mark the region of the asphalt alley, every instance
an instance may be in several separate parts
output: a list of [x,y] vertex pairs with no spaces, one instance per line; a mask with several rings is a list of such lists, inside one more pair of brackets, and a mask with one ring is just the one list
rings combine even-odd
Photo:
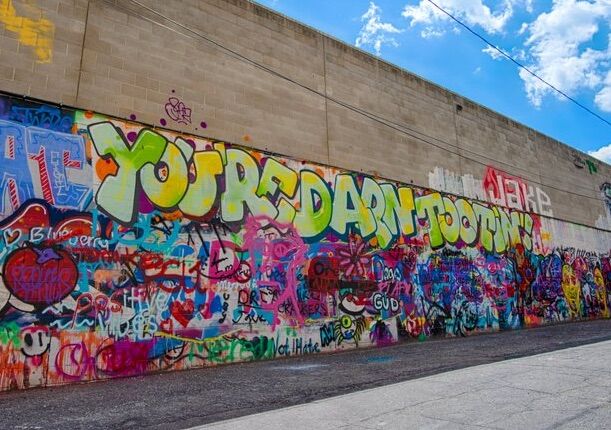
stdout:
[[454,338],[403,343],[383,348],[354,350],[341,353],[239,364],[77,385],[0,393],[0,429],[106,429],[111,428],[182,429],[291,406],[469,367],[604,341],[611,340],[611,320],[596,320],[508,332],[485,334],[463,338]]

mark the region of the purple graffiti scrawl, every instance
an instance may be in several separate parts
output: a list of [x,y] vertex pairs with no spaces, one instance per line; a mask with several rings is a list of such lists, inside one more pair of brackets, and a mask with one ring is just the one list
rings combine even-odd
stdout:
[[165,105],[165,110],[169,117],[173,120],[179,123],[186,124],[191,124],[191,117],[192,109],[186,106],[181,100],[176,97],[170,97]]

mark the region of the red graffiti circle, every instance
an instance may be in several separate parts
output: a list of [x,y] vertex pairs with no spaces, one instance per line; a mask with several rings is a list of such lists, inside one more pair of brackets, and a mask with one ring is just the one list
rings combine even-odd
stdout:
[[46,306],[57,302],[69,295],[76,285],[78,278],[77,266],[66,251],[52,248],[25,247],[12,252],[7,258],[3,271],[3,277],[6,287],[10,293],[23,302],[37,306]]

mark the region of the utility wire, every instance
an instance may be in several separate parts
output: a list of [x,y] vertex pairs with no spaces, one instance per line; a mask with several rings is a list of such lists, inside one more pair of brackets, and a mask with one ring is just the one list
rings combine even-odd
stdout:
[[444,9],[432,0],[426,0],[440,11],[446,15],[469,32],[481,40],[486,44],[498,52],[503,56],[538,80],[581,108],[605,123],[611,127],[611,122],[607,120],[558,88],[538,75],[528,67],[524,65],[500,48],[493,44],[483,36],[475,31],[466,24],[461,21],[449,12]]
[[[431,139],[452,147],[452,144],[395,122],[342,101],[301,83],[237,52],[210,38],[204,34],[189,27],[136,0],[128,0],[132,3],[167,21],[208,42],[234,57],[270,74],[335,103],[345,108],[401,133],[450,153],[485,166],[487,165],[479,160],[472,158],[426,139]],[[603,199],[560,188],[529,179],[529,181],[561,192],[602,202]],[[521,168],[465,148],[461,148],[463,152],[469,152],[477,156],[517,169]],[[139,15],[144,19],[169,30],[184,35],[173,28],[145,16]],[[574,184],[589,191],[593,189]],[[115,7],[120,5],[112,3]]]

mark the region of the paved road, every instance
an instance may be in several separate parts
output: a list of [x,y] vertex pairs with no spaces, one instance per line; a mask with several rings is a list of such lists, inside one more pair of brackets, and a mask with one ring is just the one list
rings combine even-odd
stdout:
[[472,367],[326,399],[207,425],[192,430],[289,429],[293,430],[412,429],[528,429],[532,430],[565,429],[611,429],[611,341],[607,341],[528,357]]
[[599,320],[477,336],[461,339],[448,339],[407,343],[379,349],[358,350],[341,353],[225,366],[95,383],[0,394],[0,428],[35,429],[102,429],[115,428],[180,429],[279,408],[422,377],[452,370],[611,339],[611,320]]

